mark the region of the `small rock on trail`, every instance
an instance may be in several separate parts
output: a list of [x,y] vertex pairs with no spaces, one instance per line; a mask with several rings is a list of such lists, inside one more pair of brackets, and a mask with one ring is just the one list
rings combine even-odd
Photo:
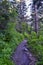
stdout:
[[27,40],[25,40],[21,42],[18,46],[16,50],[12,55],[12,59],[15,63],[17,65],[35,65],[36,60],[28,50],[27,47]]

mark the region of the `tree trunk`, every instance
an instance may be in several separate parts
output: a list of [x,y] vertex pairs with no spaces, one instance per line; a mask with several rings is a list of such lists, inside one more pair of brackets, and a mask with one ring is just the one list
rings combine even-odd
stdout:
[[34,29],[37,34],[38,32],[38,26],[39,28],[38,23],[38,18],[37,9],[37,5],[35,5],[34,8],[34,14],[35,12],[34,17],[34,22],[35,20],[34,25]]

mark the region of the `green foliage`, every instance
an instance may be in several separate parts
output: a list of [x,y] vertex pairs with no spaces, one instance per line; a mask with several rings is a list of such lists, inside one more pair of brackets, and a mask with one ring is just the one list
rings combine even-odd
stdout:
[[29,33],[30,32],[30,28],[26,22],[19,22],[16,24],[16,28],[18,32],[23,33],[25,32]]
[[10,58],[12,53],[14,52],[12,51],[16,51],[15,50],[19,44],[24,38],[24,36],[15,30],[15,26],[14,22],[10,23],[12,22],[8,23],[8,27],[5,31],[5,34],[1,33],[0,36],[0,65],[14,65],[14,64],[11,59],[12,58]]
[[31,32],[31,34],[27,34],[25,31],[24,36],[24,37],[28,39],[28,46],[29,50],[34,54],[32,55],[35,55],[38,60],[37,64],[35,65],[43,65],[43,35],[39,35],[39,38],[35,32]]
[[0,36],[0,64],[3,65],[14,65],[14,64],[10,58],[12,53],[14,52],[12,51],[15,51],[17,47],[22,40],[24,40],[25,37],[28,41],[28,46],[29,50],[34,54],[32,55],[35,55],[38,60],[39,61],[35,64],[38,65],[43,65],[43,35],[41,33],[38,37],[37,34],[35,32],[31,32],[31,34],[29,34],[26,32],[23,33],[23,34],[16,31],[16,23],[12,22],[9,22],[7,26],[8,26],[6,30],[5,29],[5,34],[1,33]]
[[[16,31],[16,23],[15,23],[17,19],[17,15],[18,16],[16,8],[12,7],[14,8],[10,7],[14,5],[10,5],[12,4],[7,1],[9,0],[3,0],[0,4],[1,8],[0,9],[0,26],[1,24],[0,29],[1,31],[1,27],[4,29],[3,25],[4,27],[8,21],[7,28],[3,31],[2,29],[2,33],[0,30],[0,65],[15,65],[11,59],[11,54],[12,56],[13,51],[15,51],[17,47],[21,42],[23,40],[26,38],[28,41],[28,46],[29,50],[34,54],[32,55],[35,55],[38,60],[36,64],[37,65],[43,65],[43,26],[41,22],[41,30],[39,32],[38,37],[37,34],[35,32],[31,32],[31,27],[27,25],[27,23],[22,22],[21,24],[21,21],[17,27],[18,31]],[[17,32],[19,31],[23,33],[21,33]],[[3,33],[4,31],[4,35]],[[19,26],[19,27],[18,28],[18,26]]]
[[2,2],[0,2],[0,30],[6,29],[5,28],[8,22],[9,18],[9,6],[10,8],[9,3],[7,0],[2,0]]

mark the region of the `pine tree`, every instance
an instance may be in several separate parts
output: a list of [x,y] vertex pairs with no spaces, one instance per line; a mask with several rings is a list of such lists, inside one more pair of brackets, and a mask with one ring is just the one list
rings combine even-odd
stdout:
[[1,14],[0,19],[0,29],[4,29],[6,25],[7,21],[8,23],[9,17],[9,4],[7,0],[3,0],[1,1],[0,2],[0,16]]
[[39,27],[39,23],[38,12],[39,8],[41,5],[41,0],[33,0],[33,7],[34,19],[34,28],[36,29],[34,29],[36,33],[38,33]]
[[24,22],[25,24],[27,16],[25,16],[26,14],[27,9],[26,6],[25,0],[20,0],[20,2],[17,7],[18,15],[18,26],[17,27],[19,30],[20,33],[22,30],[22,23]]
[[20,20],[20,22],[24,22],[25,20],[26,10],[27,12],[26,4],[24,0],[22,1],[20,1],[20,2],[17,8],[18,8],[18,16]]

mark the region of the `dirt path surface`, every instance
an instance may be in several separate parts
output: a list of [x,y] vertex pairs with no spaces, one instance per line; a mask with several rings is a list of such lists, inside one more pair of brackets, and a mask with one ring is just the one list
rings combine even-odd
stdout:
[[13,52],[12,59],[15,63],[17,65],[35,65],[36,60],[32,55],[27,48],[27,40],[25,40],[21,42],[14,53]]

